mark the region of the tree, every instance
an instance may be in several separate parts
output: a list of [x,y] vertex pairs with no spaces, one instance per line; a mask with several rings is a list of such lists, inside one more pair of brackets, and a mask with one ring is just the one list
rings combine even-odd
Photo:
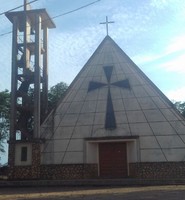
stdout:
[[9,127],[10,119],[10,94],[8,90],[7,90],[0,92],[0,152],[5,152],[3,142],[4,144],[8,136]]
[[[3,90],[5,91],[0,92],[0,153],[5,152],[4,147],[4,145],[3,145],[8,137],[10,121],[10,92],[7,90]],[[57,103],[63,96],[68,87],[67,83],[61,82],[51,87],[48,92],[48,109],[49,111],[56,106]],[[29,96],[33,95],[33,91],[31,89],[29,92]]]
[[48,92],[48,109],[49,111],[56,106],[58,102],[64,95],[68,87],[68,85],[66,83],[62,82],[59,83],[51,87]]
[[185,117],[185,102],[177,101],[179,102],[174,102],[175,107],[179,110],[181,114]]

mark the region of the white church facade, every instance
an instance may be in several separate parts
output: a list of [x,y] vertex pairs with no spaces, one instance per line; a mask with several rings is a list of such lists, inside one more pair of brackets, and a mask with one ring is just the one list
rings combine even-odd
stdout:
[[[24,0],[24,11],[7,12],[6,16],[13,25],[12,40],[12,68],[10,130],[8,169],[8,179],[13,180],[44,179],[58,179],[62,180],[71,179],[123,178],[166,179],[176,179],[185,178],[185,120],[170,101],[121,49],[108,34],[108,21],[106,17],[107,35],[73,81],[65,95],[51,112],[47,116],[48,80],[48,29],[55,28],[55,24],[44,9],[31,10],[27,0]],[[29,93],[31,88],[33,92]]]
[[[128,177],[139,178],[185,178],[185,120],[169,100],[120,48],[109,36],[106,36],[94,53],[76,77],[68,89],[65,96],[51,112],[41,126],[40,142],[27,142],[16,144],[15,163],[11,175],[12,179],[73,179],[106,178],[124,178]],[[27,154],[25,161],[20,159],[24,147]]]

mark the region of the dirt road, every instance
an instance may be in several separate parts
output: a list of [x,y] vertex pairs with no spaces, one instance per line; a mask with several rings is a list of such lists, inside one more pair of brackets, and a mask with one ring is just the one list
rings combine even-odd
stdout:
[[115,188],[107,187],[106,188],[100,187],[90,187],[92,188],[84,187],[83,188],[77,187],[42,187],[12,188],[0,188],[0,200],[28,200],[26,199],[35,200],[45,200],[49,199],[56,200],[100,200],[144,200],[185,200],[185,186],[151,186],[149,187],[119,187]]

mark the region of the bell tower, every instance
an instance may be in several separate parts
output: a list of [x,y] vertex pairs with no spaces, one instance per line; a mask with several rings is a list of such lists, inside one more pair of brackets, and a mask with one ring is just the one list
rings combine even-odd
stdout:
[[39,155],[41,143],[40,136],[40,125],[44,119],[47,113],[48,85],[48,29],[55,28],[55,24],[49,16],[45,9],[38,9],[32,10],[30,5],[27,0],[24,0],[24,10],[15,12],[7,12],[6,16],[13,25],[12,36],[12,61],[11,84],[11,102],[10,125],[9,155],[10,172],[10,177],[15,178],[19,178],[16,169],[19,166],[29,166],[32,172],[33,178],[37,178],[38,174],[31,169],[40,163],[40,155]]

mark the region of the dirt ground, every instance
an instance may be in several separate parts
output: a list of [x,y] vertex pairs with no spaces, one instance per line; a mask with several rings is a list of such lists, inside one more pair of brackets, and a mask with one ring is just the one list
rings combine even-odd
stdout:
[[56,200],[66,200],[64,199],[71,200],[124,200],[122,199],[129,200],[185,200],[185,186],[151,186],[147,187],[115,187],[113,188],[109,187],[103,188],[105,187],[90,187],[92,188],[86,187],[58,187],[30,187],[25,188],[21,187],[17,188],[0,188],[0,200],[24,200],[28,199],[33,200],[45,200],[49,199]]

